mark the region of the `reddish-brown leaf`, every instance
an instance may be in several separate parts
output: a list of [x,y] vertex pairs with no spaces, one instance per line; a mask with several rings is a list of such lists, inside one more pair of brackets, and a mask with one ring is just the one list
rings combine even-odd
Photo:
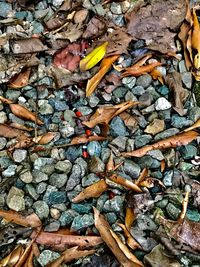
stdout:
[[22,70],[22,72],[18,74],[11,78],[11,79],[8,84],[8,88],[9,87],[13,89],[17,89],[25,86],[28,84],[31,71],[28,67],[27,69]]
[[6,138],[13,138],[17,137],[20,140],[28,139],[27,138],[26,132],[23,131],[9,126],[5,124],[0,124],[0,136],[2,136]]
[[0,261],[0,265],[1,267],[16,266],[16,264],[19,260],[23,252],[23,247],[20,245],[18,246],[7,256],[1,260]]
[[122,77],[131,76],[129,75],[138,76],[151,72],[155,67],[162,65],[161,63],[156,61],[157,62],[154,62],[150,64],[144,66],[138,67],[138,68],[133,65],[132,67],[126,68],[125,67],[125,72],[123,72]]

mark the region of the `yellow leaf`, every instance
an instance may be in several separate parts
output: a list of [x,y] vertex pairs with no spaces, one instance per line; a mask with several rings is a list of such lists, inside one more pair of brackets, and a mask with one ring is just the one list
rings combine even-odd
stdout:
[[79,66],[81,71],[85,71],[90,69],[94,67],[105,55],[108,42],[104,42],[101,46],[99,46],[96,48],[84,58],[81,60]]

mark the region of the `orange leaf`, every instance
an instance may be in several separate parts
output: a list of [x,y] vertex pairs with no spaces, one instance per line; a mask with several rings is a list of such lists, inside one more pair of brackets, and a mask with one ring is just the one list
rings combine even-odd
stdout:
[[4,258],[5,259],[0,260],[0,265],[1,267],[16,266],[16,264],[19,260],[23,252],[23,247],[20,245],[16,247],[9,255]]
[[33,138],[33,140],[34,142],[39,144],[42,145],[47,144],[54,139],[57,134],[56,132],[49,132],[41,136],[36,137],[38,138]]
[[200,51],[200,28],[198,19],[196,13],[195,9],[193,8],[192,12],[193,16],[193,24],[192,39],[192,48],[196,49],[199,53]]
[[193,125],[188,128],[187,127],[184,131],[183,129],[183,132],[187,132],[195,129],[200,127],[200,119],[198,119]]
[[136,240],[134,240],[134,239],[128,230],[125,225],[118,223],[119,226],[123,229],[125,237],[127,238],[127,242],[126,240],[128,246],[132,249],[134,250],[138,248],[141,249],[141,247],[139,243],[138,244]]
[[128,231],[129,231],[133,223],[136,218],[133,210],[131,207],[127,207],[126,210],[125,221],[125,225]]
[[122,153],[122,156],[125,157],[141,157],[145,155],[150,151],[156,149],[164,149],[174,147],[183,146],[181,145],[186,145],[196,139],[199,135],[197,132],[193,131],[189,131],[176,135],[172,136],[163,140],[161,140],[151,145],[148,145],[131,152],[126,152]]
[[150,72],[156,67],[162,65],[160,62],[153,62],[153,63],[137,68],[130,67],[125,69],[126,70],[122,75],[122,77],[126,77],[131,75],[138,76],[139,76],[146,73]]
[[157,69],[153,69],[150,73],[150,74],[154,80],[159,80],[161,84],[164,84],[163,78],[161,72]]
[[23,69],[21,73],[17,74],[13,77],[11,79],[8,84],[8,88],[9,87],[13,89],[17,89],[25,86],[28,84],[31,71],[30,69]]
[[138,178],[135,182],[135,184],[139,185],[145,178],[148,174],[148,169],[146,168],[144,168],[140,174]]
[[12,138],[19,137],[17,138],[21,140],[23,139],[27,139],[27,137],[26,133],[22,131],[17,129],[4,124],[0,124],[0,136],[2,136],[6,138]]
[[100,66],[100,70],[89,80],[88,81],[86,88],[86,97],[92,96],[91,95],[94,91],[104,76],[108,71],[114,62],[118,59],[119,55],[113,55],[115,56],[106,57],[106,58],[102,60],[102,62]]
[[72,202],[77,203],[86,199],[88,199],[92,197],[98,197],[104,192],[108,189],[108,187],[106,183],[102,178],[101,180],[91,185],[86,188],[75,197],[72,200]]

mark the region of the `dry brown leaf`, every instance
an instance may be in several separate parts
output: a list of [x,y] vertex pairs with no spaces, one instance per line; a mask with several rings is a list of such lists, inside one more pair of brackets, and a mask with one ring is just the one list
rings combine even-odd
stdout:
[[2,136],[6,138],[13,138],[17,137],[20,140],[26,140],[28,136],[27,137],[26,132],[17,129],[9,126],[5,124],[0,124],[0,136]]
[[102,18],[94,16],[89,22],[85,31],[86,32],[84,32],[82,37],[86,39],[89,38],[93,39],[100,36],[102,34],[106,31],[106,24],[104,20]]
[[183,132],[187,132],[195,129],[200,127],[200,119],[198,119],[193,125],[183,130]]
[[104,106],[100,108],[97,109],[95,113],[91,116],[89,121],[84,121],[83,124],[90,128],[92,128],[98,124],[108,124],[110,120],[124,111],[129,108],[133,107],[133,106],[138,104],[140,102],[128,101],[127,101],[114,106]]
[[23,252],[23,247],[20,245],[16,247],[9,255],[4,258],[5,259],[0,260],[0,266],[3,267],[12,267],[16,266],[16,264],[19,260]]
[[173,72],[166,75],[165,80],[166,83],[172,91],[173,92],[174,100],[174,105],[173,107],[176,112],[180,115],[183,116],[186,112],[186,110],[184,110],[184,106],[183,105],[188,95],[187,90],[185,90],[182,86],[182,81],[181,74],[177,72]]
[[108,187],[106,183],[102,178],[101,180],[91,185],[86,188],[75,197],[72,200],[73,203],[77,203],[82,201],[86,199],[88,199],[92,197],[98,197],[104,192],[108,189]]
[[26,126],[26,125],[19,124],[15,122],[13,122],[9,124],[9,126],[20,130],[30,132],[34,130],[34,128]]
[[123,229],[125,237],[127,238],[127,242],[126,240],[128,246],[132,249],[134,250],[138,248],[141,249],[142,249],[139,243],[138,244],[136,240],[134,240],[134,239],[128,230],[125,225],[118,223],[119,226]]
[[150,74],[154,80],[160,80],[158,81],[162,84],[164,84],[163,77],[161,73],[158,69],[153,69],[150,73]]
[[107,178],[112,181],[129,189],[134,190],[132,191],[140,193],[143,191],[139,188],[140,187],[131,181],[125,178],[114,173],[114,174],[106,176],[106,178]]
[[[102,243],[102,239],[98,236],[84,236],[60,234],[56,232],[52,233],[48,232],[44,232],[42,231],[36,238],[36,243],[43,245],[62,251],[66,249],[68,247],[74,246],[78,246],[81,248],[83,248],[95,246]],[[35,233],[33,233],[32,236],[33,239],[35,237]]]
[[140,174],[138,178],[135,182],[135,184],[139,185],[146,177],[148,174],[148,169],[146,168],[144,168]]
[[138,123],[136,119],[131,114],[127,112],[121,112],[123,113],[119,114],[120,118],[122,119],[124,123],[128,128],[132,129],[136,127]]
[[138,184],[140,186],[150,188],[154,187],[155,185],[156,184],[162,187],[163,188],[165,188],[165,185],[158,179],[150,177],[148,177],[146,178]]
[[41,145],[48,144],[50,142],[56,137],[57,133],[55,132],[49,132],[41,136],[36,137],[38,138],[33,138],[33,140],[34,142],[39,144]]
[[23,71],[18,74],[17,74],[13,77],[11,79],[8,84],[8,87],[13,89],[17,89],[25,86],[28,85],[30,75],[31,71],[28,67],[27,69],[21,70]]
[[[33,260],[34,255],[33,251],[31,251],[24,265],[22,266],[25,267],[34,267]],[[16,265],[15,267],[17,267]]]
[[92,96],[91,95],[94,91],[104,76],[108,71],[114,62],[118,59],[119,55],[115,55],[113,56],[107,57],[102,60],[99,71],[89,80],[88,80],[86,88],[86,97]]
[[48,50],[48,47],[44,45],[43,44],[41,40],[37,38],[28,38],[26,39],[16,40],[12,42],[12,52],[15,54],[27,54],[35,53],[43,51]]
[[[20,258],[19,260],[15,266],[16,267],[23,267],[21,266],[25,267],[27,266],[28,267],[32,267],[33,265],[32,258],[33,260],[32,242],[33,244],[34,240],[32,240],[23,252],[23,253]],[[28,262],[29,260],[29,266],[28,264],[27,260]],[[25,266],[24,265],[25,263]]]
[[128,231],[129,231],[132,226],[133,222],[135,221],[136,217],[132,208],[130,207],[126,207],[125,223],[125,225]]
[[161,172],[165,172],[164,171],[166,167],[166,162],[164,158],[161,162]]
[[60,267],[62,263],[68,263],[72,261],[73,260],[93,254],[97,251],[93,250],[79,250],[77,246],[66,250],[60,257],[47,265],[46,267]]
[[[110,226],[106,220],[103,215],[101,215],[99,211],[95,208],[93,208],[94,210],[94,218],[95,226],[99,232],[102,238],[112,252],[115,256],[116,258],[123,267],[136,267],[143,266],[141,262],[140,266],[139,264],[137,264],[127,257],[123,250],[124,248],[121,249],[119,246],[118,239],[116,242],[116,240],[113,236],[111,231],[111,227]],[[122,243],[121,241],[120,245]]]
[[155,149],[164,149],[174,147],[183,146],[181,145],[186,145],[196,139],[199,135],[197,132],[193,131],[190,131],[186,132],[172,136],[163,140],[161,140],[151,145],[148,145],[131,152],[126,152],[122,153],[122,156],[125,157],[141,157],[147,154],[147,152],[148,152]]
[[41,226],[42,224],[38,216],[34,213],[30,215],[26,216],[22,216],[22,215],[14,211],[8,211],[0,210],[0,217],[2,217],[6,220],[10,222],[12,222],[22,226],[36,228]]
[[141,75],[144,74],[151,72],[155,67],[162,65],[160,62],[156,61],[157,62],[154,62],[150,64],[143,66],[137,67],[136,68],[134,64],[133,66],[126,68],[124,68],[125,72],[122,73],[122,77],[132,76],[130,75],[136,76],[136,77]]

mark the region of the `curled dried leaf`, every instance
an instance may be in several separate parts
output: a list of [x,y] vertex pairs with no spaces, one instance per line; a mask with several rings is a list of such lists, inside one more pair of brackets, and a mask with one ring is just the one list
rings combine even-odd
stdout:
[[136,217],[132,208],[130,207],[126,207],[125,223],[125,225],[128,231],[129,231],[132,226],[133,222],[135,221]]
[[74,198],[73,197],[72,202],[77,203],[82,201],[86,199],[88,199],[92,197],[98,197],[104,192],[108,189],[108,187],[106,183],[102,178],[101,180],[91,185],[86,188]]
[[36,137],[38,138],[33,138],[33,140],[34,142],[39,144],[41,145],[48,144],[50,142],[56,137],[57,133],[55,132],[49,132],[41,136]]
[[24,140],[27,139],[27,136],[25,132],[9,126],[5,124],[0,124],[0,136],[2,136],[6,138],[13,138],[17,137],[19,141],[20,140]]
[[126,77],[131,75],[138,76],[151,72],[155,67],[163,65],[159,62],[153,62],[153,63],[143,66],[140,67],[136,69],[137,68],[132,67],[126,68],[124,73],[123,71],[122,77]]
[[193,125],[188,128],[184,129],[183,133],[184,132],[187,132],[195,129],[200,127],[200,119],[198,119]]
[[12,267],[16,266],[16,265],[20,258],[23,252],[23,247],[20,245],[16,247],[9,255],[4,258],[5,259],[0,260],[0,266],[3,267]]
[[190,131],[186,132],[172,136],[163,140],[161,140],[151,145],[148,145],[131,152],[126,152],[122,153],[122,156],[125,157],[141,157],[147,154],[147,152],[148,152],[155,149],[163,149],[185,145],[191,142],[196,139],[199,135],[197,132],[193,131]]
[[18,74],[11,78],[11,79],[8,84],[8,87],[13,89],[17,89],[25,86],[28,85],[30,75],[31,71],[29,68],[27,69],[22,70],[22,72]]

